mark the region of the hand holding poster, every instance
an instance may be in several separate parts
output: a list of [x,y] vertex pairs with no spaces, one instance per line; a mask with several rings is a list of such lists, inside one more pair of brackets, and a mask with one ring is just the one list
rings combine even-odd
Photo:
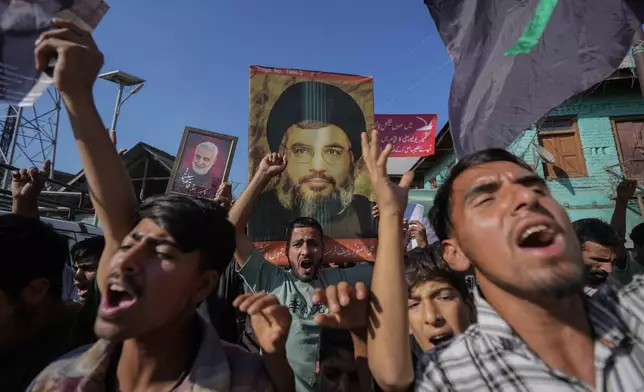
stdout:
[[393,149],[390,157],[426,157],[434,154],[435,150],[435,141],[437,121],[437,116],[433,114],[410,115],[400,114],[388,115],[390,114],[375,115],[376,127],[380,133],[380,145],[382,150],[387,144],[392,144]]
[[221,183],[227,181],[235,150],[237,138],[232,136],[186,127],[168,185],[167,192],[178,193],[187,195],[214,199],[218,188]]
[[103,0],[0,0],[0,101],[6,102],[20,106],[31,106],[52,83],[52,79],[35,68],[35,60],[34,56],[35,42],[42,33],[52,28],[52,18],[56,17],[62,19],[69,20],[85,30],[93,31],[110,8]]
[[285,245],[287,227],[295,218],[310,217],[320,222],[325,235],[325,262],[337,262],[373,260],[377,237],[375,221],[371,214],[373,192],[362,160],[360,134],[373,127],[373,80],[368,77],[297,70],[278,69],[254,66],[251,70],[249,137],[249,178],[253,177],[262,158],[270,152],[281,153],[287,157],[287,169],[270,183],[257,200],[248,223],[248,234],[266,258],[273,263],[286,264]]

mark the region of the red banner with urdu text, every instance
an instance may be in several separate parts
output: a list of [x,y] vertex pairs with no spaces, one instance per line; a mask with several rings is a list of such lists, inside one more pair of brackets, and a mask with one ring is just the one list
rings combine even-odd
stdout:
[[376,129],[380,132],[380,145],[382,149],[388,144],[392,144],[393,150],[390,157],[425,157],[435,154],[435,142],[437,122],[437,115],[433,114],[416,114],[412,115],[402,114],[375,114]]

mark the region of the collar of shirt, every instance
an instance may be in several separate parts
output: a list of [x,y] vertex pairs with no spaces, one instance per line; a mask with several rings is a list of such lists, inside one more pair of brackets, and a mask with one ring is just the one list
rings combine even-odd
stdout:
[[[197,355],[188,375],[176,391],[222,392],[235,391],[265,391],[270,387],[260,358],[238,347],[221,342],[215,329],[199,317],[204,326],[201,342]],[[35,392],[53,391],[62,392],[82,391],[86,392],[103,391],[110,363],[120,346],[121,342],[112,342],[102,339],[89,348],[71,353],[49,366],[34,382],[29,390]]]

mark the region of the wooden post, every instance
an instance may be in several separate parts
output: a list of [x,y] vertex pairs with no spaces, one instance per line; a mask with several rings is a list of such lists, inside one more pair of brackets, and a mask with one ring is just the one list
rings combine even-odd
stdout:
[[632,41],[632,45],[638,45],[638,49],[639,53],[632,54],[636,68],[636,73],[639,83],[642,95],[644,96],[644,32],[641,28],[636,31]]

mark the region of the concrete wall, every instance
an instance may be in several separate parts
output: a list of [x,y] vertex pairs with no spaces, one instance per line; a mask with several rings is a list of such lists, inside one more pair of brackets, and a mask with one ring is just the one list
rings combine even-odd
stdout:
[[[561,106],[552,112],[551,116],[577,116],[581,142],[589,176],[582,178],[548,180],[549,187],[555,198],[566,208],[571,220],[575,220],[588,217],[597,217],[609,222],[614,208],[614,197],[618,179],[606,171],[606,167],[612,167],[616,172],[620,172],[617,148],[611,125],[611,118],[638,115],[644,115],[644,101],[640,95],[630,95],[618,99],[610,98],[576,99]],[[536,129],[531,129],[524,132],[508,149],[534,167],[539,174],[543,175],[543,166],[535,156],[531,146],[537,135]],[[425,173],[425,188],[429,190],[429,181],[435,177],[439,185],[444,181],[449,167],[455,160],[454,155],[447,155],[434,167]],[[632,207],[627,216],[627,231],[642,221],[637,204],[633,200]],[[428,190],[422,201],[425,205],[435,192]]]

